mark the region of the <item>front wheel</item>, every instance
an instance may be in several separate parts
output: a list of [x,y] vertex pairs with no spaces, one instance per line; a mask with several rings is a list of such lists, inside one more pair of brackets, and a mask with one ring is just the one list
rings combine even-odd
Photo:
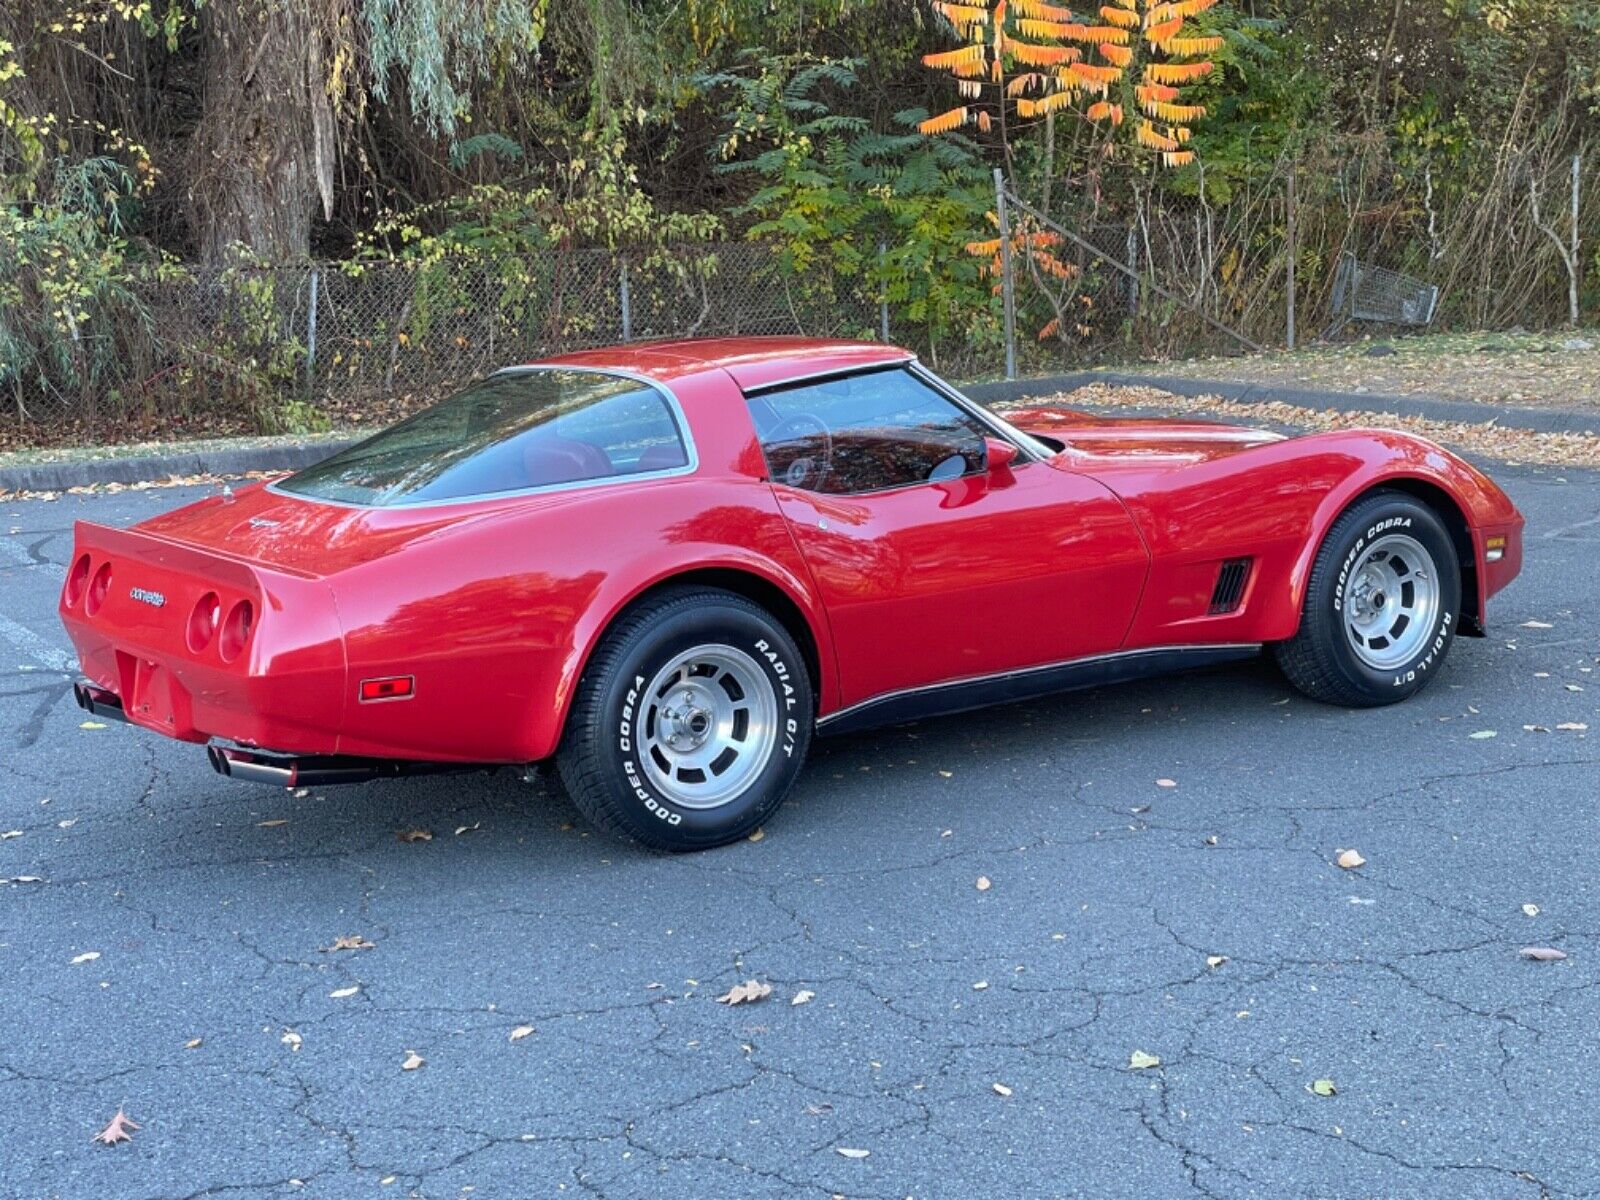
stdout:
[[574,803],[596,825],[663,850],[693,850],[731,842],[753,831],[777,809],[795,780],[809,746],[815,710],[811,683],[800,651],[783,625],[760,607],[738,595],[716,590],[683,588],[660,593],[628,611],[606,635],[584,672],[557,758],[559,772]]
[[1317,554],[1309,581],[1299,630],[1293,638],[1274,647],[1279,664],[1295,687],[1318,701],[1353,707],[1370,707],[1399,702],[1418,692],[1441,669],[1460,621],[1461,570],[1451,537],[1435,511],[1410,495],[1379,491],[1349,508],[1334,523]]

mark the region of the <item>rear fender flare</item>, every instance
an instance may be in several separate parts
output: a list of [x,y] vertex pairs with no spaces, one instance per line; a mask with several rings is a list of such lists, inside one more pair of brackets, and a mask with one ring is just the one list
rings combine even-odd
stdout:
[[782,565],[759,555],[729,553],[726,547],[701,547],[697,554],[692,547],[678,547],[688,552],[667,561],[653,562],[642,570],[612,573],[574,624],[572,641],[560,666],[551,723],[540,739],[536,757],[546,757],[557,749],[582,674],[600,641],[621,613],[647,593],[681,578],[694,582],[694,577],[709,572],[732,572],[782,592],[803,619],[815,650],[816,694],[822,712],[837,704],[838,682],[831,638],[825,613],[807,583]]

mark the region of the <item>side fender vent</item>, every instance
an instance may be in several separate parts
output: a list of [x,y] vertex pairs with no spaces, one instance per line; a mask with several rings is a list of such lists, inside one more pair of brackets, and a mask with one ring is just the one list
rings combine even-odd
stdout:
[[1234,612],[1240,607],[1248,580],[1253,559],[1246,557],[1226,560],[1220,568],[1209,607],[1209,614],[1216,615]]

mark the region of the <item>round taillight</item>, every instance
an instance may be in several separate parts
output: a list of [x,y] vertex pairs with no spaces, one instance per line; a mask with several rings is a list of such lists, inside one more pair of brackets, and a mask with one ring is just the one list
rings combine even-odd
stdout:
[[64,592],[65,603],[70,607],[74,606],[82,599],[89,580],[91,561],[89,554],[84,554],[77,559],[67,577]]
[[204,650],[210,643],[220,622],[222,612],[220,600],[214,592],[207,592],[196,604],[191,612],[187,627],[187,643],[191,652],[197,654]]
[[102,564],[94,574],[87,590],[85,601],[85,611],[91,615],[97,612],[106,599],[111,581],[111,564],[107,562]]
[[223,623],[218,645],[220,654],[224,661],[232,662],[244,650],[253,630],[253,608],[249,600],[241,600],[233,605]]

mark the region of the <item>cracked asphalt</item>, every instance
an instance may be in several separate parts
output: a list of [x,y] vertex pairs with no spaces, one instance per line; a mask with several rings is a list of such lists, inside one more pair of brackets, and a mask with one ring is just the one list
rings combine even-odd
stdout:
[[[75,517],[125,524],[200,493],[190,488],[0,505],[0,1196],[21,1198],[334,1197],[1131,1197],[1525,1198],[1600,1195],[1600,901],[1595,868],[1600,798],[1600,475],[1494,467],[1529,519],[1526,573],[1493,607],[1490,639],[1459,642],[1432,689],[1400,709],[1347,713],[1298,698],[1266,661],[821,742],[792,799],[758,841],[688,857],[656,857],[589,832],[555,787],[513,775],[391,781],[297,796],[213,776],[200,750],[117,725],[87,730],[69,695],[67,644],[53,613]],[[750,977],[773,985],[766,1001],[730,1009],[713,998]],[[142,1127],[114,1148],[90,1141],[120,1107]],[[1527,962],[1520,947],[1559,947],[1565,961]],[[372,948],[326,951],[340,935],[361,935]],[[1332,861],[1350,847],[1369,861],[1351,872]],[[1130,1069],[1135,1050],[1160,1058],[1158,1067]]]

